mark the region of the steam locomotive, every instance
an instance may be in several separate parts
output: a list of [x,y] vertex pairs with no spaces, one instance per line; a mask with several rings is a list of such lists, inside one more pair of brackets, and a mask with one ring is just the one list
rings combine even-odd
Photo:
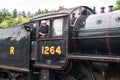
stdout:
[[[95,14],[95,11],[86,6],[80,6],[78,7],[72,8],[46,14],[36,16],[26,23],[24,23],[22,27],[18,27],[0,28],[0,79],[7,80],[120,80],[120,25],[120,11],[112,11],[112,7],[110,5],[110,11],[105,13],[104,14],[104,10],[102,7],[102,12],[99,14]],[[38,28],[36,31],[36,38],[34,39],[31,38],[31,32],[32,24],[35,23],[39,26],[40,26],[42,20],[45,20],[49,26],[49,35],[48,37],[40,38],[38,32]]]

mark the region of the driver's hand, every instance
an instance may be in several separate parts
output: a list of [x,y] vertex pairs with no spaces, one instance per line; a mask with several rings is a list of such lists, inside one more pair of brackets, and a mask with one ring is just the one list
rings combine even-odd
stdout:
[[41,36],[45,36],[45,34],[41,33],[40,31],[39,33]]
[[45,36],[45,34],[42,34],[42,36]]

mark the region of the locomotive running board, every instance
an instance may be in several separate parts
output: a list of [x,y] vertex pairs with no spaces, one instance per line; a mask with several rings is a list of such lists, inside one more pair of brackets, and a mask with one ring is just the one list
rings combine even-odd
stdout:
[[120,56],[108,56],[110,55],[106,56],[84,56],[80,55],[82,56],[78,55],[68,55],[68,59],[76,59],[85,60],[89,60],[100,61],[113,62],[120,62]]
[[12,71],[16,71],[25,72],[29,72],[29,70],[27,69],[21,68],[11,67],[0,65],[0,69],[8,70]]

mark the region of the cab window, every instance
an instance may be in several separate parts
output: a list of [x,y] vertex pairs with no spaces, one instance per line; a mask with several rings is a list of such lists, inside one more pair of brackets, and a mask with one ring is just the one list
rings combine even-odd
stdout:
[[63,19],[61,18],[57,18],[59,19],[54,19],[53,21],[52,34],[53,38],[55,36],[62,36],[62,31],[63,23]]
[[70,19],[70,24],[71,26],[75,26],[75,24],[78,18],[83,15],[88,16],[94,13],[89,9],[84,7],[78,7],[80,8],[76,8],[71,14]]
[[71,18],[70,23],[71,21],[71,25],[75,25],[74,24],[76,20],[80,15],[80,9],[78,8],[72,12],[71,16],[70,20]]

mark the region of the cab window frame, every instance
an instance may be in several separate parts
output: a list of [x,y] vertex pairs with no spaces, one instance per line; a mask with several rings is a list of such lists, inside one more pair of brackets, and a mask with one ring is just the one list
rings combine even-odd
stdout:
[[[51,38],[62,38],[63,34],[63,30],[64,24],[64,16],[60,17],[57,17],[52,19],[52,23],[50,24],[52,24],[51,29]],[[58,35],[54,36],[53,33],[54,21],[54,20],[58,20],[56,19],[62,19],[62,27],[61,31],[62,29],[62,34],[60,35]]]
[[[83,7],[78,7],[72,11],[70,17],[70,26],[75,27],[76,21],[77,23],[78,18],[82,16],[82,11],[86,10],[87,14],[86,13],[87,16],[93,14],[93,13],[89,8]],[[73,13],[75,17],[75,13],[78,9],[79,13],[79,16],[77,18],[76,16],[74,22],[72,22]]]
[[[70,19],[70,25],[74,27],[77,20],[81,15],[81,9],[79,8],[77,8],[71,12]],[[78,11],[79,11],[79,16],[75,17],[76,14],[73,12]],[[72,22],[72,18],[74,13],[74,15],[75,19],[73,23]]]

